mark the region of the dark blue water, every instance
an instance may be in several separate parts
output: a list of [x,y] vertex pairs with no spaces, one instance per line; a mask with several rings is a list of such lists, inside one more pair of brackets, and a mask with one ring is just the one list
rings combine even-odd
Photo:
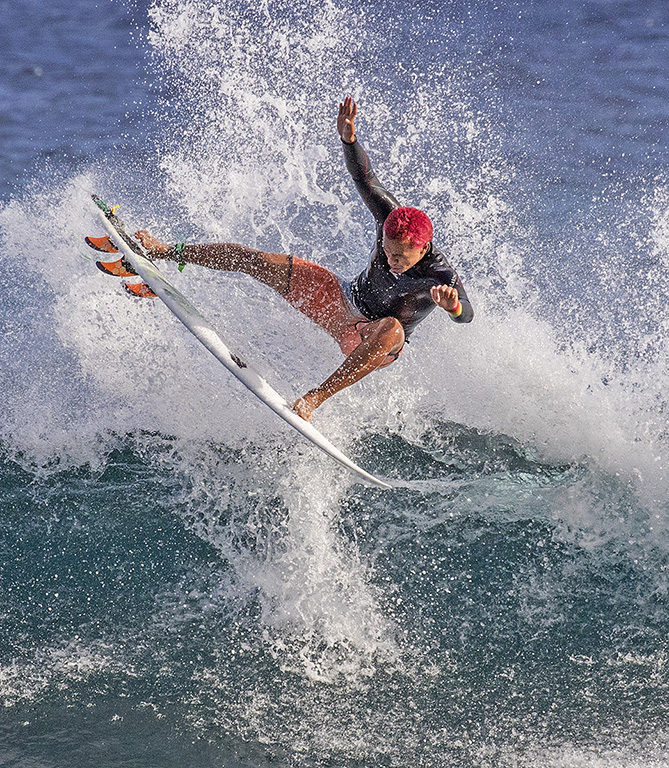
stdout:
[[[3,6],[0,94],[0,235],[2,240],[0,378],[4,397],[0,431],[0,764],[8,766],[412,767],[653,768],[669,765],[669,582],[667,375],[669,203],[666,154],[669,125],[669,5],[660,1],[380,3],[361,8],[347,0],[251,3],[240,0],[41,3],[17,0]],[[368,470],[397,482],[391,493],[365,487],[291,434],[153,303],[133,301],[93,266],[82,237],[100,233],[87,195],[93,190],[119,206],[129,225],[148,226],[167,239],[235,240],[304,256],[351,276],[366,262],[372,224],[345,173],[335,123],[337,101],[349,92],[360,101],[359,133],[383,182],[403,201],[427,209],[478,310],[472,326],[456,327],[435,313],[416,334],[402,362],[334,398],[318,412],[318,426]],[[168,274],[289,399],[322,380],[339,363],[338,351],[325,335],[246,277],[171,270]]]

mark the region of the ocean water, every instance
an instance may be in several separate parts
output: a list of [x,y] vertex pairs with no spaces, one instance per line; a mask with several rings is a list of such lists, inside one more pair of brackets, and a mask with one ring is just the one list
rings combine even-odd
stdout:
[[[669,5],[663,0],[446,1],[248,0],[4,0],[0,70],[0,380],[4,396],[0,429],[0,765],[21,768],[183,768],[656,768],[669,766],[669,472],[668,387],[669,279]],[[478,312],[471,326],[456,326],[436,312],[418,329],[401,361],[327,402],[317,414],[317,426],[368,470],[394,481],[392,492],[369,488],[307,445],[239,386],[159,304],[131,299],[94,267],[82,237],[100,232],[88,195],[93,190],[115,204],[130,226],[147,227],[169,240],[232,240],[302,255],[350,277],[366,264],[373,226],[344,169],[335,123],[338,101],[347,93],[359,100],[358,133],[381,179],[403,202],[426,208]],[[248,277],[166,266],[168,275],[289,400],[325,378],[340,361],[334,342]]]

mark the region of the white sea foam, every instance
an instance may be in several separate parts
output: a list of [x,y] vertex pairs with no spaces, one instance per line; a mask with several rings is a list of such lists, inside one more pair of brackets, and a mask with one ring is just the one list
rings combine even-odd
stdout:
[[583,747],[569,745],[543,750],[529,750],[529,754],[504,758],[500,761],[500,765],[518,766],[518,768],[566,768],[667,768],[667,738],[665,734],[660,735],[640,743],[617,748]]
[[[496,156],[491,121],[473,110],[457,85],[458,72],[417,75],[411,94],[365,74],[349,62],[376,49],[355,32],[360,21],[335,2],[307,2],[296,16],[276,14],[266,26],[269,5],[169,1],[153,4],[151,40],[171,98],[156,143],[156,211],[137,190],[136,170],[110,158],[108,176],[98,170],[64,182],[51,182],[5,207],[0,215],[4,254],[18,280],[5,288],[15,323],[2,351],[9,405],[0,434],[7,448],[36,465],[101,463],[120,434],[173,436],[175,449],[161,461],[183,477],[182,519],[235,567],[235,596],[257,594],[269,648],[282,649],[285,667],[319,681],[368,675],[378,663],[396,663],[403,643],[371,583],[370,565],[336,529],[337,515],[353,481],[308,450],[192,340],[159,303],[133,301],[80,255],[84,235],[97,232],[87,188],[112,195],[131,226],[147,223],[161,236],[235,240],[309,257],[350,277],[365,264],[372,239],[372,225],[344,170],[334,126],[337,101],[348,91],[360,99],[359,131],[381,179],[405,202],[424,206],[431,213],[478,310],[474,324],[461,328],[438,311],[418,330],[400,362],[330,401],[317,416],[321,429],[349,447],[364,427],[417,434],[434,419],[453,421],[483,432],[508,435],[533,448],[546,462],[583,462],[628,479],[648,505],[666,500],[667,467],[665,336],[667,317],[659,299],[642,313],[636,344],[649,352],[621,369],[609,346],[629,343],[618,336],[586,337],[543,318],[529,275],[533,253],[506,195],[514,170]],[[340,360],[335,344],[275,296],[246,277],[206,273],[190,266],[181,275],[169,264],[164,269],[281,392],[296,396],[324,378]],[[667,257],[667,197],[659,184],[648,203],[647,234],[657,261],[653,274],[660,297]],[[602,512],[591,504],[592,493],[578,490],[554,504],[555,514],[587,527]],[[456,147],[476,154],[475,168],[458,165],[451,157]],[[17,287],[31,280],[41,300]],[[273,501],[250,502],[258,487]]]

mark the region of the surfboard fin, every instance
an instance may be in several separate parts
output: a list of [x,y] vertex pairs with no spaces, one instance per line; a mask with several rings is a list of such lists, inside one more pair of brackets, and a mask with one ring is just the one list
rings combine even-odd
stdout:
[[122,283],[124,290],[129,294],[135,297],[142,298],[154,298],[158,295],[154,293],[147,284],[143,282],[135,283],[129,283],[124,280]]
[[108,262],[96,261],[95,263],[97,268],[101,271],[107,274],[119,277],[133,277],[137,275],[136,271],[132,267],[126,260],[124,257],[116,261]]
[[96,238],[86,236],[85,239],[86,244],[97,251],[107,253],[118,253],[118,249],[113,244],[108,236]]

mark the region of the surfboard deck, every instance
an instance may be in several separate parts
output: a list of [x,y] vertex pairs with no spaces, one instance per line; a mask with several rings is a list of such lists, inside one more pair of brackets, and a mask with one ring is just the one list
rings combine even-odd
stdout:
[[116,214],[114,210],[93,193],[92,198],[108,235],[142,279],[168,308],[205,347],[240,381],[269,408],[310,442],[365,482],[381,488],[390,489],[392,485],[367,472],[350,459],[311,424],[295,413],[284,398],[238,354],[234,352],[197,308],[175,287],[166,278],[148,257],[142,245],[129,235],[121,219]]

